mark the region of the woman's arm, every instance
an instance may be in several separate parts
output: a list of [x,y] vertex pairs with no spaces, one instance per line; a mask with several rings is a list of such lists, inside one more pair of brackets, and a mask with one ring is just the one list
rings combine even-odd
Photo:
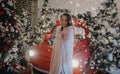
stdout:
[[54,26],[52,27],[51,31],[53,34],[55,27],[56,29],[56,27],[61,25],[60,20],[56,20],[56,22]]

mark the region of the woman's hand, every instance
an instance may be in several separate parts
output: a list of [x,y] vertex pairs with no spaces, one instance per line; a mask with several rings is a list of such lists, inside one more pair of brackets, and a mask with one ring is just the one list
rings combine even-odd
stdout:
[[54,30],[57,26],[61,26],[61,24],[60,20],[56,20],[55,24],[52,28],[51,30],[52,34]]
[[61,26],[61,24],[60,20],[56,20],[56,24],[57,26]]

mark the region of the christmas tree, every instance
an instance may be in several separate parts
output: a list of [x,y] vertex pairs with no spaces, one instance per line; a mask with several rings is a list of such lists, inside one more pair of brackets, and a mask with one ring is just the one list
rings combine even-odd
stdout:
[[[119,56],[120,52],[119,50],[120,48],[119,44],[120,42],[120,23],[118,22],[118,18],[117,13],[118,15],[118,10],[116,5],[118,5],[113,1],[115,0],[106,0],[105,2],[101,4],[102,8],[101,7],[98,11],[97,9],[98,12],[96,16],[92,17],[90,12],[89,12],[85,14],[85,13],[81,15],[78,15],[78,17],[82,18],[86,20],[87,20],[89,29],[90,31],[90,36],[89,34],[90,39],[91,53],[92,53],[91,60],[92,66],[94,66],[96,68],[108,71],[110,71],[111,67],[113,67],[113,66],[117,68],[118,68],[118,63],[120,55]],[[85,16],[82,16],[83,15]]]
[[19,32],[22,28],[20,23],[19,23],[17,18],[18,18],[15,11],[15,5],[14,7],[15,1],[13,0],[3,0],[1,1],[0,2],[0,48],[1,50],[0,51],[3,52],[7,51],[11,49],[14,43],[14,41],[16,38],[17,40],[20,34],[19,33]]
[[118,10],[116,5],[118,4],[114,3],[114,0],[108,0],[100,5],[104,6],[103,7],[103,8],[98,10],[98,13],[96,17],[94,17],[94,26],[93,24],[92,29],[89,29],[92,31],[91,36],[91,41],[93,41],[89,44],[95,44],[95,48],[93,45],[92,49],[94,49],[92,54],[92,58],[95,62],[96,63],[96,67],[104,70],[108,70],[106,71],[110,70],[110,67],[114,65],[116,66],[118,65],[116,65],[117,61],[117,60],[119,56],[120,55],[115,55],[119,53],[120,53],[120,52],[115,52],[118,51],[120,49],[119,46],[119,33],[120,27],[119,29],[120,23],[118,21],[118,16],[117,18]]
[[15,9],[16,11],[15,5],[15,1],[13,0],[3,0],[1,1],[0,2],[0,55],[1,53],[0,62],[0,73],[3,74],[8,74],[12,73],[13,74],[19,72],[19,70],[25,70],[25,68],[27,65],[27,63],[25,59],[25,51],[27,44],[28,41],[29,43],[29,40],[26,41],[26,37],[29,37],[28,33],[27,33],[30,29],[30,24],[28,20],[28,16],[26,11],[22,9],[21,10],[21,14],[17,15]]
[[93,66],[95,68],[107,71],[113,71],[110,69],[115,68],[120,68],[120,50],[119,52],[120,48],[120,24],[117,14],[118,14],[117,3],[114,2],[114,0],[106,0],[106,1],[102,3],[100,8],[98,9],[96,13],[98,14],[96,16],[92,16],[92,13],[88,11],[88,12],[74,16],[72,17],[76,17],[87,21],[87,24],[90,32],[89,37],[89,44],[91,48],[91,66]]

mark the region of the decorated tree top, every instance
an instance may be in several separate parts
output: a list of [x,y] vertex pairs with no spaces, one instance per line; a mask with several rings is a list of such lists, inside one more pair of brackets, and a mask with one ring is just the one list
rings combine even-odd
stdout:
[[21,24],[20,24],[18,19],[20,18],[16,15],[15,8],[15,1],[13,0],[0,0],[0,48],[1,50],[0,51],[6,51],[12,48],[13,45],[15,40],[18,39],[19,33],[19,32],[22,28]]

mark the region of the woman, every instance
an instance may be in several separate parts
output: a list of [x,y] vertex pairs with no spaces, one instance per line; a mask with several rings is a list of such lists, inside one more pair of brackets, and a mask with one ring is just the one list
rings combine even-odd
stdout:
[[51,61],[49,74],[72,74],[72,57],[73,53],[74,39],[74,32],[72,24],[71,16],[67,13],[63,13],[65,14],[61,15],[60,19],[61,21],[61,26],[59,26],[56,32],[56,34],[53,46],[52,58]]

